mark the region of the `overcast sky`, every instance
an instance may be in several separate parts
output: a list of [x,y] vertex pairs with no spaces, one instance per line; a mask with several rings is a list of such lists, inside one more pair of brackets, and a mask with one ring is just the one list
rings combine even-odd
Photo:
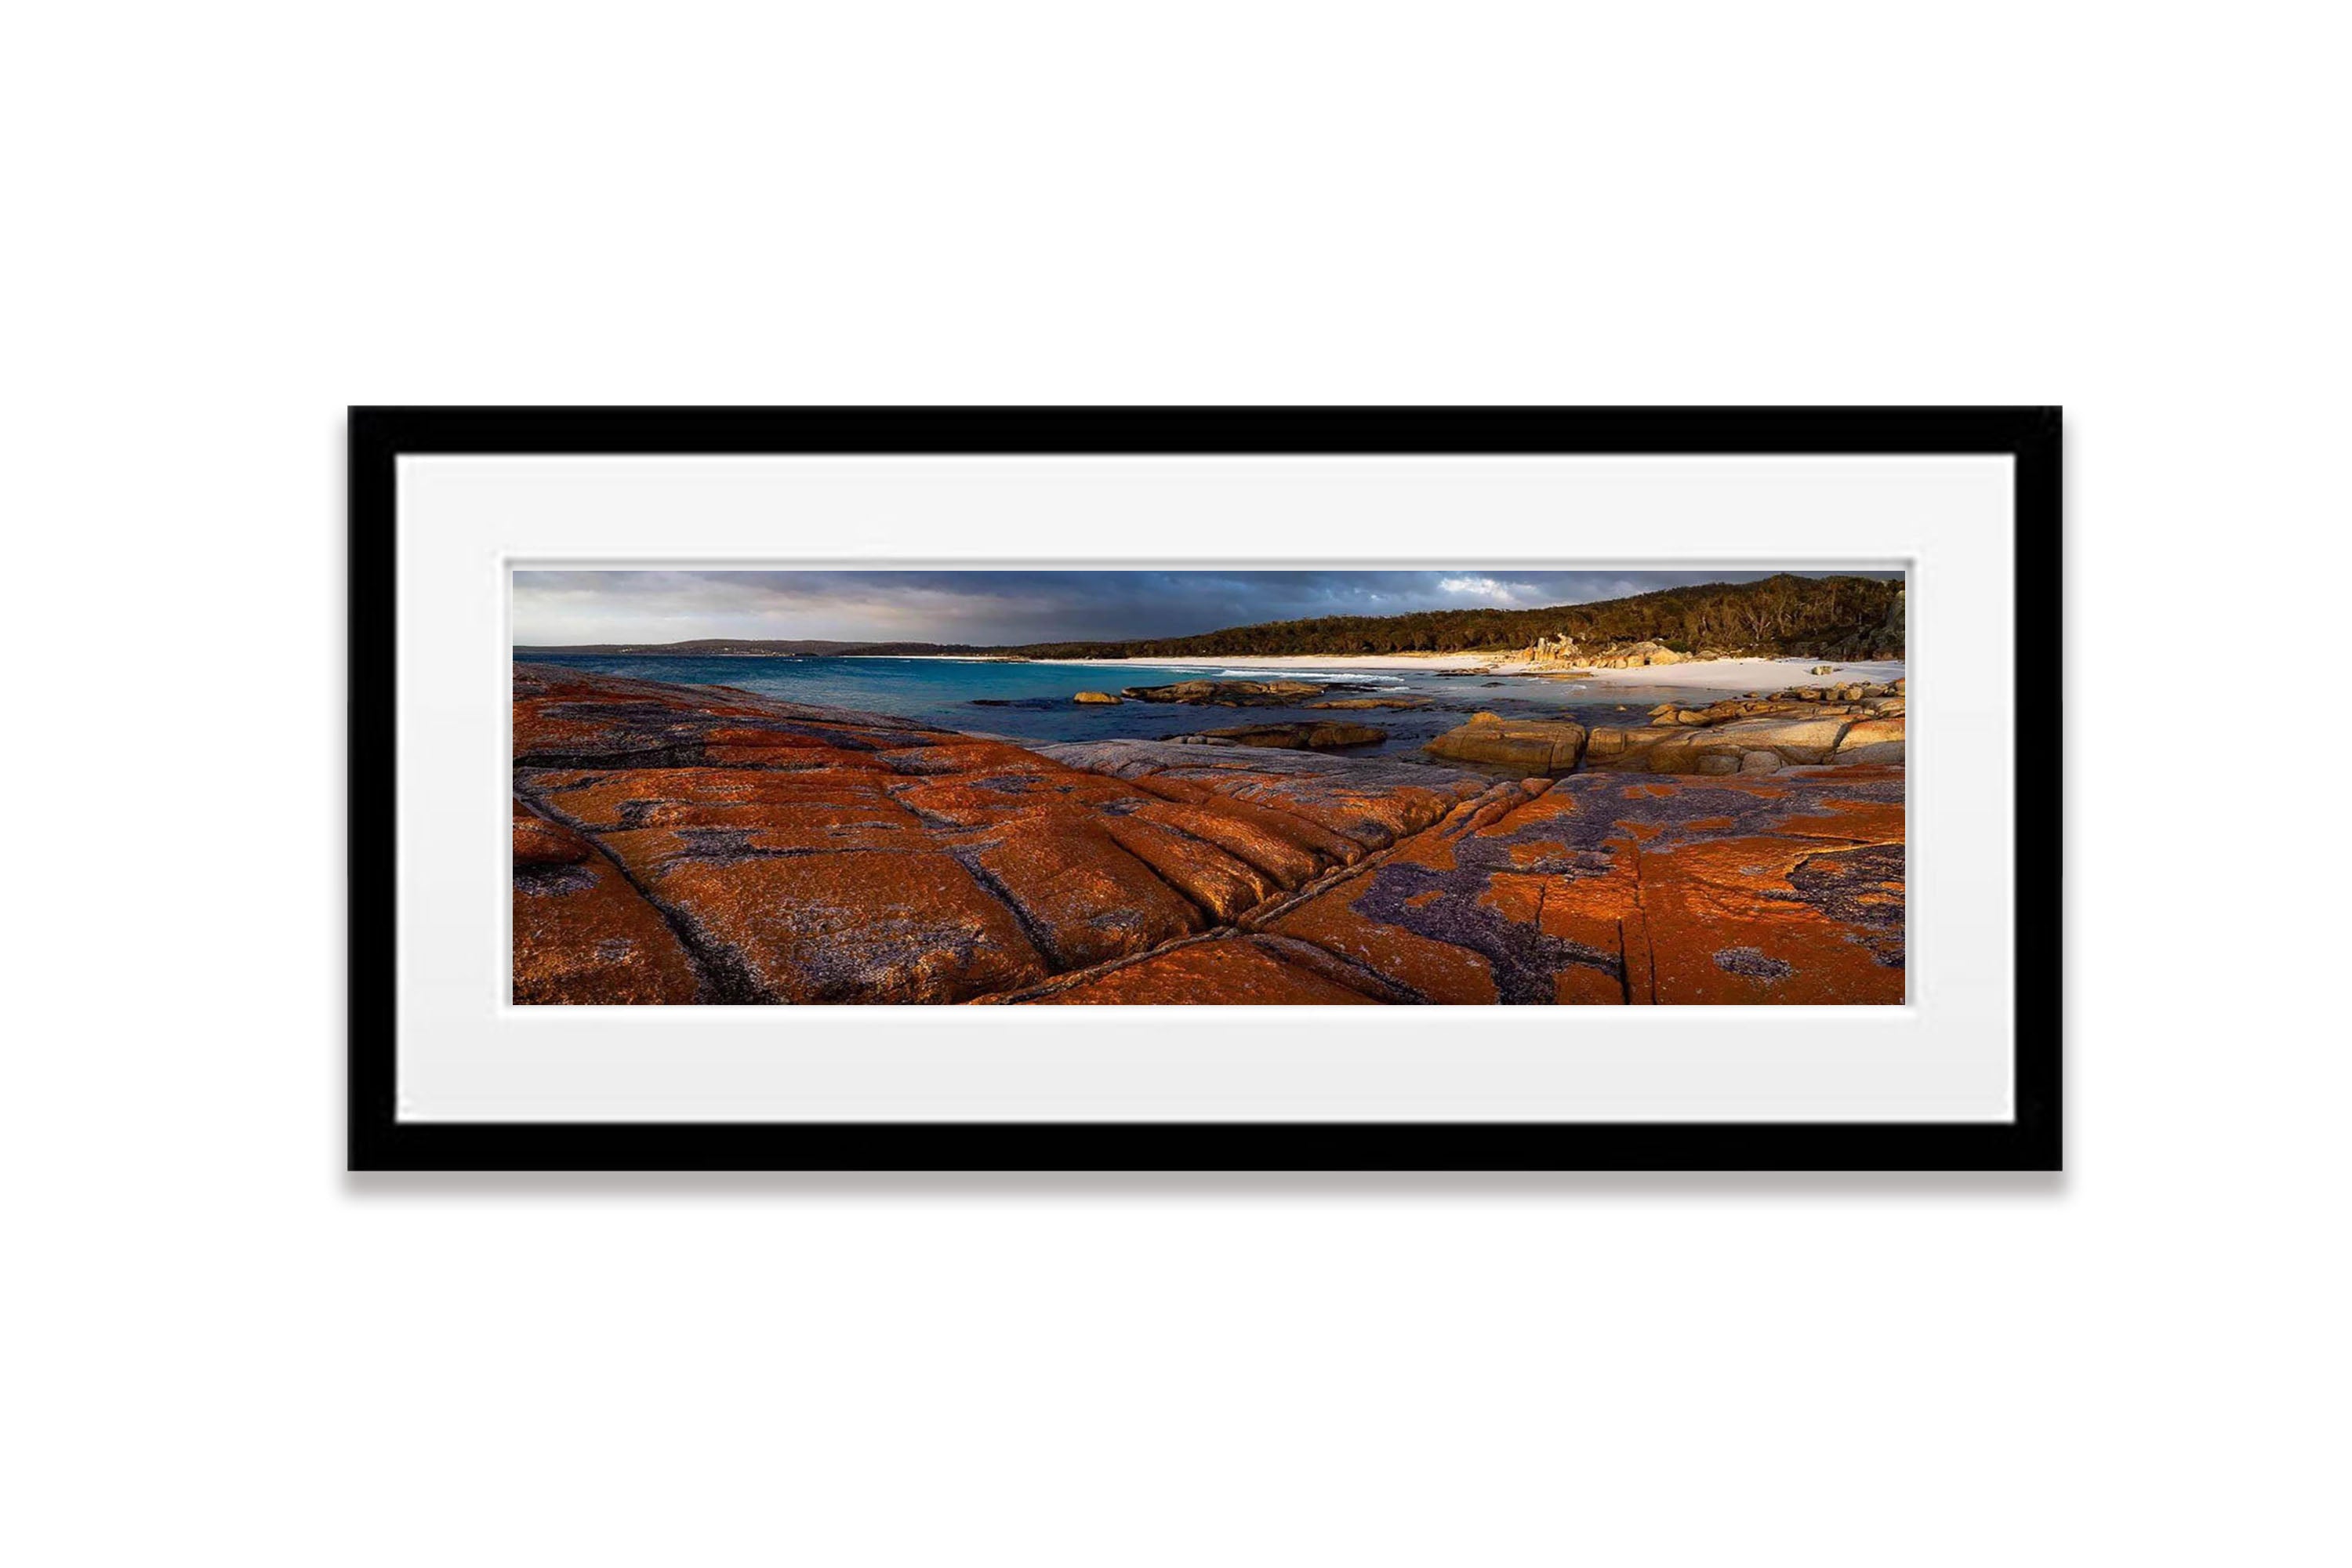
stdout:
[[[1755,580],[1765,572],[1523,572],[1465,568],[1459,571],[962,571],[959,572],[517,571],[514,574],[514,638],[519,644],[649,643],[719,637],[1000,644],[1176,637],[1255,623],[1334,615],[1390,615],[1422,609],[1490,606],[1528,608],[1619,597],[1679,584]],[[1865,572],[1855,575],[1895,577],[1898,573]]]

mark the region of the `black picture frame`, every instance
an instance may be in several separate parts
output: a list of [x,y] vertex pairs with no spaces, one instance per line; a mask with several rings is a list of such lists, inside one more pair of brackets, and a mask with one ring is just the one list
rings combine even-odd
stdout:
[[[2055,825],[2019,834],[2020,886],[2035,889],[2015,907],[2014,1120],[1997,1123],[1156,1122],[787,1123],[439,1123],[401,1121],[396,1114],[394,812],[394,706],[396,459],[413,454],[1994,454],[2014,458],[2017,626],[2032,629],[2039,651],[2029,700],[2021,660],[2015,721],[2034,758],[2037,800],[2061,796],[2059,648],[2063,643],[2061,414],[2056,407],[1559,408],[1526,407],[1160,407],[574,408],[353,407],[349,411],[350,822],[372,826],[350,835],[348,1162],[350,1170],[514,1170],[1082,1171],[2054,1170],[2062,1169],[2063,848]],[[2047,811],[2026,812],[2018,778],[2019,822],[2048,823]]]

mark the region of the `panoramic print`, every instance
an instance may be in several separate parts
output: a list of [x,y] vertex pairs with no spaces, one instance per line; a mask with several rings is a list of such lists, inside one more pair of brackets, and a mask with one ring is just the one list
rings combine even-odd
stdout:
[[516,571],[513,575],[513,995],[517,1005],[968,1004],[1277,1005],[1892,1005],[1905,1001],[1905,583],[1901,572],[1525,570],[1436,571]]

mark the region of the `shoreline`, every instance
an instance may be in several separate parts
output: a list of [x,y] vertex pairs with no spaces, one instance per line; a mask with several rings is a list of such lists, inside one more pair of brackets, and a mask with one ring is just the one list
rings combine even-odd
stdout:
[[[1570,679],[1566,671],[1536,668],[1508,660],[1488,668],[1487,673],[1548,679],[1571,687],[1678,687],[1730,692],[1817,686],[1826,682],[1888,683],[1906,677],[1907,660],[1834,660],[1793,657],[1775,658],[1744,658],[1615,669],[1592,670]],[[1825,664],[1833,673],[1818,677],[1810,672]]]
[[1069,666],[1094,668],[1255,668],[1271,669],[1441,669],[1482,670],[1502,656],[1473,654],[1433,655],[1345,655],[1232,656],[1214,658],[1081,658],[1012,659],[975,655],[847,655],[842,658],[1006,665]]
[[[1589,671],[1571,679],[1567,670],[1535,668],[1510,654],[1465,654],[1312,655],[1131,659],[1071,658],[1010,660],[976,656],[921,655],[856,655],[845,658],[1112,668],[1295,671],[1464,673],[1543,679],[1571,688],[1674,688],[1729,692],[1801,687],[1827,680],[1885,683],[1906,677],[1907,660],[1830,660],[1811,657],[1740,658]],[[1817,677],[1811,670],[1826,663],[1834,673]]]
[[[695,657],[739,659],[745,663],[799,662],[804,656],[857,662],[923,663],[1138,671],[1200,671],[1230,679],[1319,673],[1343,679],[1352,675],[1477,675],[1546,681],[1596,701],[1611,700],[1621,689],[1738,694],[1751,690],[1771,691],[1832,681],[1889,683],[1907,676],[1907,660],[1827,660],[1812,657],[1738,658],[1587,671],[1571,677],[1570,669],[1533,666],[1512,652],[1443,654],[1271,655],[1257,657],[1138,658],[1077,658],[1012,659],[982,655],[859,654],[825,656],[716,655]],[[660,655],[597,655],[589,657],[655,658]],[[1832,674],[1814,677],[1813,668],[1829,664]]]

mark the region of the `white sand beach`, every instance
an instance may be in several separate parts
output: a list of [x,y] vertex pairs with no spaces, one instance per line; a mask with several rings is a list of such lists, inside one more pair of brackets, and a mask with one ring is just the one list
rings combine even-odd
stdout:
[[[1489,668],[1492,674],[1540,675],[1571,687],[1588,687],[1600,695],[1614,686],[1663,687],[1735,692],[1752,690],[1772,691],[1828,682],[1888,682],[1906,677],[1906,661],[1826,661],[1816,658],[1736,658],[1620,669],[1594,670],[1571,679],[1567,672],[1549,670],[1535,671],[1517,663],[1498,662]],[[1829,676],[1811,673],[1826,663],[1832,671]]]

